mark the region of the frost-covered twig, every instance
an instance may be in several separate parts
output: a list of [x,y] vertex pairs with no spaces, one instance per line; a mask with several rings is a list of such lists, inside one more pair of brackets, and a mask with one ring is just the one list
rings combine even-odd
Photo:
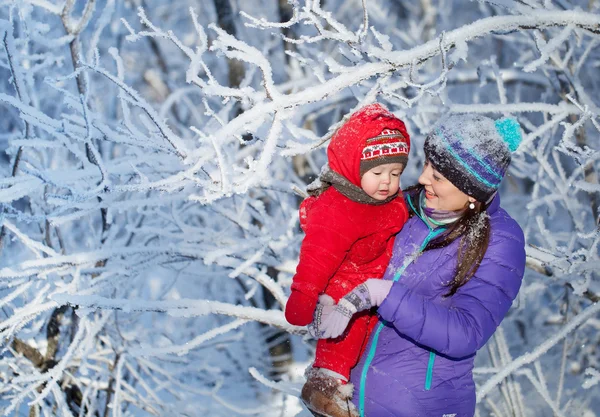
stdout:
[[[4,30],[3,39],[3,43],[6,51],[8,64],[12,77],[12,81],[19,99],[25,105],[30,105],[30,99],[22,76],[23,75],[17,72],[21,65],[15,65],[16,53],[14,46],[14,39],[11,32],[12,28],[8,28]],[[13,177],[17,174],[23,151],[23,147],[18,147],[14,160],[12,164],[11,174]],[[3,223],[0,227],[0,255],[4,247],[5,227]],[[32,134],[32,129],[29,122],[25,120],[25,139],[30,139]]]
[[185,147],[180,138],[175,135],[164,122],[159,119],[155,111],[136,91],[132,89],[123,82],[117,79],[103,69],[86,64],[81,65],[103,76],[109,80],[133,99],[135,104],[144,111],[157,127],[159,130],[163,138],[170,144],[174,151],[180,158],[185,159],[186,157],[186,152]]
[[90,295],[55,294],[51,299],[60,304],[68,304],[73,306],[97,309],[119,310],[126,312],[163,312],[175,317],[193,317],[211,314],[218,314],[236,317],[240,319],[261,322],[297,334],[305,334],[306,330],[301,327],[290,325],[285,319],[281,310],[266,310],[206,300],[153,301],[145,300],[123,299],[119,300]]
[[477,400],[478,402],[487,395],[489,391],[513,372],[521,367],[534,361],[547,352],[548,350],[559,342],[570,333],[576,329],[589,318],[594,316],[600,312],[600,303],[595,303],[588,307],[569,321],[566,326],[561,329],[558,333],[544,342],[531,352],[521,356],[516,359],[491,378],[482,386],[477,390]]

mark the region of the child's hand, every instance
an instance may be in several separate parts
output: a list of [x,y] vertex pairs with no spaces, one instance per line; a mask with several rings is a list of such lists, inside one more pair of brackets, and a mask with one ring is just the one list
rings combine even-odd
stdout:
[[312,321],[317,302],[317,299],[308,296],[301,292],[293,289],[285,307],[285,316],[287,321],[291,324],[298,326],[306,326]]
[[[370,279],[358,286],[341,299],[337,305],[333,306],[323,306],[320,315],[317,338],[335,338],[341,335],[345,330],[350,320],[355,313],[362,311],[381,304],[391,289],[393,282],[376,279]],[[320,304],[320,300],[317,308],[318,310]]]
[[335,308],[335,303],[333,299],[329,295],[323,294],[319,296],[319,297],[317,306],[314,313],[313,320],[308,326],[308,330],[309,334],[315,338],[323,338],[321,335],[321,324],[324,317],[328,317]]

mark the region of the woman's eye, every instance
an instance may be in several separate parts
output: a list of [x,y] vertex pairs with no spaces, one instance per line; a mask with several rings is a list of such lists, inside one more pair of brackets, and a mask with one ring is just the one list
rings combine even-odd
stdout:
[[441,181],[442,179],[442,178],[436,175],[433,175],[433,178],[437,181]]

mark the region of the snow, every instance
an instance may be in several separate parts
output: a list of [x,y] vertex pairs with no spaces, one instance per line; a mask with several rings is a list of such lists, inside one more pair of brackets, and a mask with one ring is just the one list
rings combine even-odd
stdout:
[[525,364],[533,362],[572,332],[590,317],[592,317],[600,312],[600,303],[595,303],[579,314],[556,334],[537,347],[534,351],[526,353],[506,366],[491,378],[482,386],[477,390],[478,402],[492,389],[504,379],[508,375],[515,370],[520,368]]
[[[598,231],[600,130],[597,80],[600,10],[596,2],[484,0],[477,3],[448,0],[418,2],[338,0],[277,2],[273,0],[231,1],[234,35],[218,26],[219,2],[144,0],[142,9],[125,0],[81,1],[24,0],[0,4],[0,104],[3,110],[0,137],[0,290],[2,357],[0,368],[0,408],[5,415],[222,416],[245,415],[309,417],[298,396],[315,347],[303,328],[288,325],[282,313],[296,267],[301,235],[297,209],[306,189],[326,164],[325,145],[353,110],[378,101],[407,123],[412,143],[411,159],[401,181],[404,186],[416,182],[423,159],[422,143],[437,121],[452,114],[516,118],[524,135],[500,190],[502,205],[525,230],[529,266],[518,300],[491,342],[477,356],[478,415],[594,416],[600,406],[597,394],[600,360],[597,349],[600,235]],[[232,62],[244,69],[240,86],[228,84]],[[32,351],[15,351],[15,341],[23,341]],[[56,324],[58,345],[46,332]],[[35,366],[35,351],[46,363]],[[464,136],[477,137],[485,132],[465,132]]]

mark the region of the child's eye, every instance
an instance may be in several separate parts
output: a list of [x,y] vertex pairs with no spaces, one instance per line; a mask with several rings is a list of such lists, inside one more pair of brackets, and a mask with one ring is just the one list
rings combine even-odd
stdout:
[[381,175],[381,172],[373,172],[373,174],[378,176]]
[[400,172],[394,172],[393,171],[392,176],[397,177],[401,176],[400,175]]

